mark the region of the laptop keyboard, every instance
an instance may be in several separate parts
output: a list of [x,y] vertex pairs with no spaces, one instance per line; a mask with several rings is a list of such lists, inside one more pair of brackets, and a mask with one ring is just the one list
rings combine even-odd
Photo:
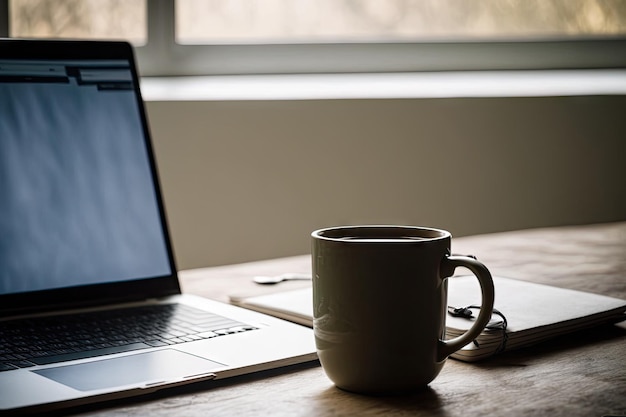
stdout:
[[0,322],[0,371],[4,371],[78,359],[149,348],[173,345],[253,330],[257,328],[215,314],[180,304],[163,304],[80,314]]

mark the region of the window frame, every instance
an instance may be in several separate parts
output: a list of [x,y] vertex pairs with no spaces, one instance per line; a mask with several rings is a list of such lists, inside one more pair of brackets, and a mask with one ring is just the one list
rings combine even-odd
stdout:
[[[626,36],[579,37],[571,38],[545,38],[533,40],[456,41],[339,43],[241,44],[180,45],[175,43],[175,0],[147,0],[147,44],[135,47],[140,73],[144,76],[236,75],[247,74],[357,73],[445,71],[574,69],[615,68],[626,68]],[[0,0],[0,36],[9,37],[9,0]]]

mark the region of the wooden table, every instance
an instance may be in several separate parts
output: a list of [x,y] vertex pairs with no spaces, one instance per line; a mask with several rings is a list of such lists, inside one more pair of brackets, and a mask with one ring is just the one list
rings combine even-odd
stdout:
[[[128,415],[149,416],[334,416],[354,415],[415,416],[585,416],[626,415],[626,324],[602,327],[559,338],[525,350],[510,352],[486,361],[472,364],[449,359],[441,373],[426,390],[409,396],[371,397],[352,394],[335,388],[318,364],[313,363],[225,381],[212,382],[166,391],[152,396],[74,410],[73,413],[106,416]],[[489,267],[493,274],[618,297],[626,300],[626,222],[613,224],[531,230],[453,239],[453,252],[475,255]],[[265,287],[252,283],[251,276],[310,271],[310,256],[294,257],[229,266],[184,271],[180,274],[184,291],[224,301],[233,293],[248,295],[303,287],[307,282],[286,282],[273,287]]]

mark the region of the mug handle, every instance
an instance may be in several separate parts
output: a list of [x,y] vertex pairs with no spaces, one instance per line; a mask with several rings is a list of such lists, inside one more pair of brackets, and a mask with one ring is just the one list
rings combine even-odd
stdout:
[[471,257],[455,255],[447,255],[442,261],[440,270],[442,279],[446,279],[454,274],[455,269],[460,266],[468,268],[474,274],[478,280],[480,285],[482,297],[482,301],[478,316],[471,328],[460,336],[449,340],[440,340],[438,346],[438,360],[442,361],[455,352],[459,350],[477,338],[484,329],[490,320],[492,315],[494,300],[494,287],[492,278],[490,272],[482,263]]

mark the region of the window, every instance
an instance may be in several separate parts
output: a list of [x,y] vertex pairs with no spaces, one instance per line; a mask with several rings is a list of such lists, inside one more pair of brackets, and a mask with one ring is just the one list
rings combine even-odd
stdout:
[[556,36],[621,34],[626,32],[626,4],[622,1],[588,0],[342,0],[177,0],[175,6],[176,28],[176,41],[182,44],[231,43],[282,43],[402,41],[457,39],[476,39],[518,37],[525,38]]
[[137,45],[145,44],[147,39],[146,1],[141,0],[9,0],[9,37],[61,38],[88,38],[111,39],[125,39]]
[[136,46],[140,69],[144,75],[354,72],[424,71],[455,70],[562,68],[613,68],[626,66],[626,1],[619,0],[218,0],[0,0],[0,35],[22,37],[82,37],[131,40]]

